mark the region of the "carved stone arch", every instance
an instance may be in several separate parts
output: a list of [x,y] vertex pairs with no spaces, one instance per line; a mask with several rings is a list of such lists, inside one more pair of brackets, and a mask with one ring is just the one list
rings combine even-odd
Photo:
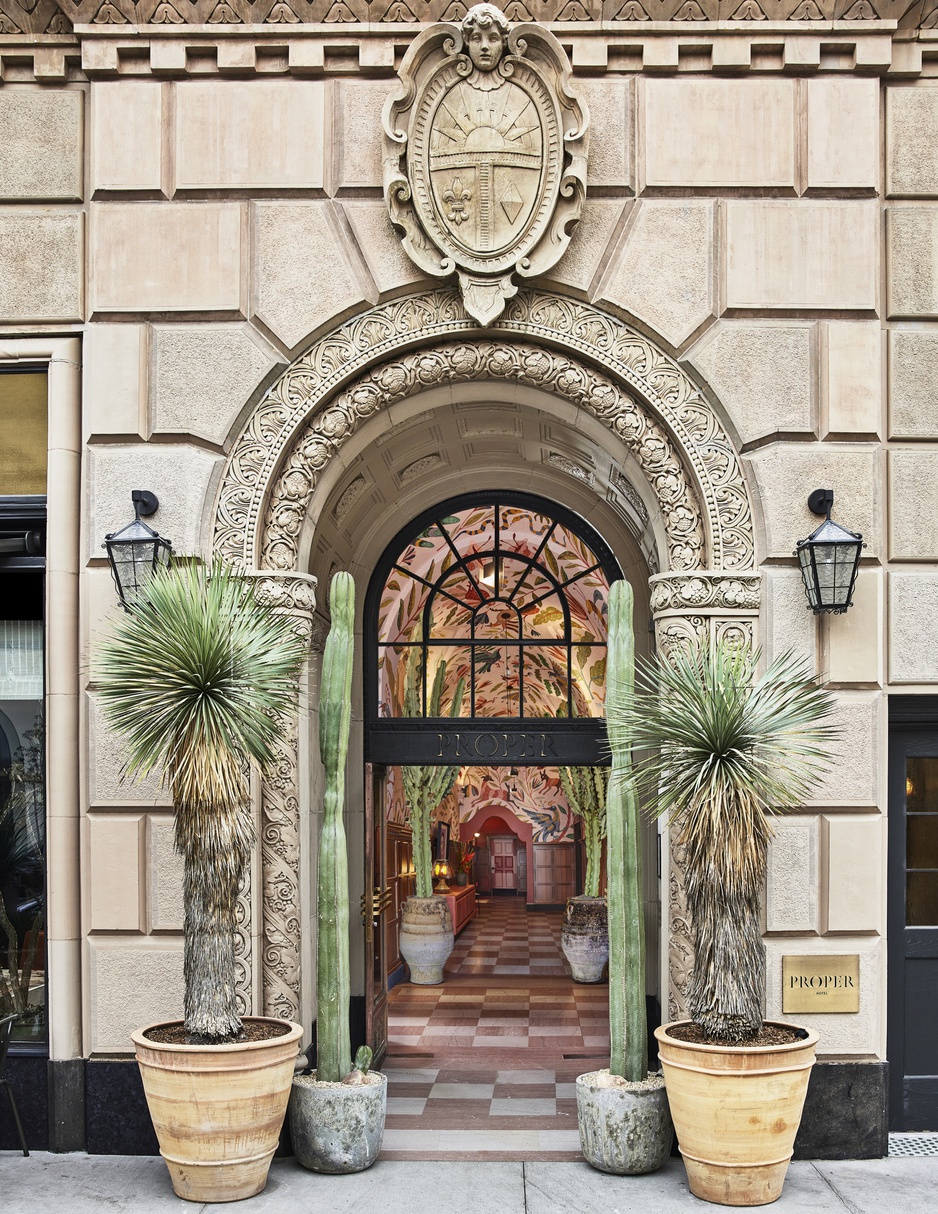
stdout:
[[[667,540],[666,571],[652,578],[652,605],[659,645],[666,649],[692,634],[752,636],[760,601],[751,503],[738,454],[715,409],[680,364],[625,322],[589,304],[537,290],[517,294],[497,323],[482,331],[467,316],[457,291],[440,288],[375,306],[320,338],[273,383],[238,437],[228,458],[216,503],[213,540],[214,556],[253,573],[272,602],[297,617],[298,627],[313,627],[315,581],[298,568],[300,533],[320,475],[366,419],[404,398],[440,385],[486,380],[520,383],[561,397],[592,415],[628,447],[658,500]],[[277,765],[261,786],[261,1001],[264,1012],[296,1019],[300,1012],[302,935],[299,872],[300,798],[297,721],[285,722]],[[678,856],[669,869],[669,1015],[680,1013],[691,961]],[[249,908],[245,905],[242,925],[243,991],[248,1002],[251,973]]]
[[736,449],[712,406],[681,365],[623,321],[591,305],[554,294],[524,292],[511,301],[503,317],[480,338],[479,327],[467,317],[457,292],[444,288],[378,305],[327,334],[291,365],[270,388],[235,443],[226,466],[216,508],[213,545],[216,556],[244,568],[296,569],[292,529],[319,472],[364,419],[404,396],[439,383],[485,378],[518,381],[557,393],[585,408],[631,447],[661,503],[669,538],[669,564],[674,572],[705,568],[743,573],[754,568],[752,509]]

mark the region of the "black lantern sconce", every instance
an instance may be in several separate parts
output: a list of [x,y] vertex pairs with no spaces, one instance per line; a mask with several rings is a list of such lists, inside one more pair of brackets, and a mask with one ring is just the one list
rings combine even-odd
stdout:
[[135,512],[135,519],[119,531],[106,535],[104,544],[121,603],[125,610],[132,611],[145,587],[156,573],[169,567],[171,561],[172,547],[171,543],[141,521],[141,517],[149,517],[158,509],[159,503],[156,495],[148,491],[134,490],[131,494]]
[[861,534],[851,532],[831,520],[830,515],[834,497],[833,489],[817,489],[808,498],[808,507],[814,514],[825,517],[825,521],[806,539],[798,541],[796,550],[809,606],[817,614],[826,613],[843,614],[851,604],[863,543]]

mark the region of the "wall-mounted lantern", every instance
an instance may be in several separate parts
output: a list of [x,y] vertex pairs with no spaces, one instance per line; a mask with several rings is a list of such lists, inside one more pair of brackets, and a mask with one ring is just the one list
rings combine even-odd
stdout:
[[834,498],[833,490],[819,489],[812,492],[808,500],[808,507],[815,515],[824,516],[825,521],[805,539],[798,541],[796,549],[809,606],[815,614],[828,613],[843,614],[851,604],[863,544],[862,535],[848,530],[831,520],[830,514]]
[[142,521],[140,517],[149,517],[158,509],[159,503],[156,495],[148,491],[134,490],[131,494],[135,512],[135,519],[119,531],[107,534],[104,545],[122,606],[128,611],[132,610],[145,587],[158,571],[169,568],[173,545]]

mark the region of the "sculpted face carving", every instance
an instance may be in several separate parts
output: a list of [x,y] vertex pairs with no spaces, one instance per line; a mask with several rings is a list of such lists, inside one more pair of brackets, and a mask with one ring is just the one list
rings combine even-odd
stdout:
[[504,20],[500,12],[489,5],[477,5],[467,13],[462,25],[465,44],[471,61],[478,70],[485,72],[494,70],[502,58],[507,30],[507,25],[503,30],[497,21]]

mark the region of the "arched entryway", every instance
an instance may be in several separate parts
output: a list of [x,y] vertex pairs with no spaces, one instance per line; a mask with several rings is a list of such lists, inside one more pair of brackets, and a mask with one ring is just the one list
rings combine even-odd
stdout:
[[[619,319],[587,304],[544,292],[520,292],[499,322],[480,335],[451,289],[437,289],[373,307],[322,337],[274,383],[245,425],[226,462],[213,517],[215,553],[259,576],[266,595],[316,635],[325,627],[316,609],[316,581],[327,577],[341,550],[326,534],[345,530],[358,505],[371,510],[371,530],[343,540],[363,584],[394,531],[386,526],[392,508],[371,497],[380,489],[355,462],[367,450],[374,470],[393,473],[394,508],[411,515],[447,495],[441,482],[452,473],[449,489],[514,485],[519,467],[527,485],[577,508],[584,516],[610,519],[599,531],[620,528],[630,563],[642,563],[652,576],[641,610],[653,614],[659,646],[695,632],[734,629],[751,636],[759,606],[751,502],[734,445],[712,403],[675,359]],[[307,700],[301,699],[296,719],[284,724],[280,762],[259,793],[260,855],[253,888],[245,891],[241,986],[246,1001],[273,1013],[309,1019],[312,1003],[309,874],[315,859],[308,813],[316,794],[307,777]],[[671,983],[669,1012],[676,1010],[690,957],[681,909],[679,866],[671,865],[665,848]],[[415,446],[407,463],[391,455],[401,428],[430,434],[442,409],[449,409],[453,431],[468,455],[459,469],[445,444]],[[484,427],[470,424],[487,411],[516,417],[523,458],[495,459]],[[353,847],[364,850],[361,825],[352,820]],[[315,676],[308,701],[315,709]]]

